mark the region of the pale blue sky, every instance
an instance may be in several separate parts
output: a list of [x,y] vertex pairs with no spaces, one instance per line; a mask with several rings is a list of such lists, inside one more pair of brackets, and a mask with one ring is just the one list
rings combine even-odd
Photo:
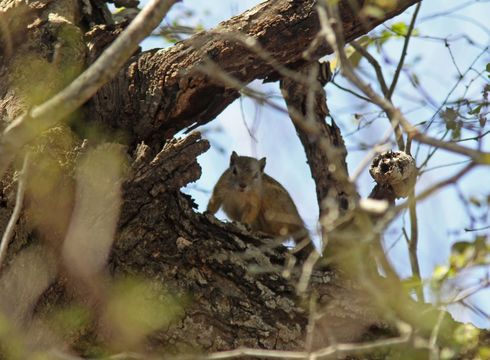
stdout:
[[[284,115],[270,108],[257,106],[248,98],[233,103],[211,123],[200,129],[211,142],[212,148],[198,159],[204,169],[202,178],[187,190],[196,200],[201,211],[205,208],[212,188],[220,175],[228,165],[229,154],[234,150],[241,154],[267,158],[266,172],[276,178],[289,190],[310,230],[315,230],[318,214],[314,187],[302,147],[288,118]],[[431,0],[423,2],[417,27],[421,37],[411,39],[406,64],[413,64],[424,90],[436,105],[440,104],[456,81],[457,70],[449,53],[451,49],[457,67],[464,70],[471,63],[482,48],[490,44],[490,35],[483,24],[487,24],[490,5],[488,1]],[[419,258],[423,278],[429,278],[435,266],[447,262],[453,241],[473,239],[475,233],[465,233],[460,230],[469,226],[466,210],[462,207],[454,187],[449,187],[418,205],[419,233]],[[331,112],[342,130],[349,150],[348,161],[350,172],[354,171],[367,152],[355,150],[359,143],[374,144],[381,139],[388,127],[387,119],[373,117],[374,121],[371,126],[347,136],[357,128],[358,124],[353,113],[365,113],[375,108],[365,106],[354,97],[329,84],[326,88]],[[240,13],[260,2],[251,0],[232,1],[218,0],[205,2],[194,0],[187,0],[174,6],[166,20],[183,19],[183,9],[194,9],[195,15],[189,19],[192,25],[203,24],[205,28],[211,28],[220,22]],[[419,91],[414,89],[406,76],[402,75],[393,100],[414,124],[430,119],[436,109],[429,107],[420,108],[418,103],[410,98],[420,98]],[[405,240],[401,236],[402,218],[390,227],[385,238],[390,257],[402,277],[411,275]],[[476,169],[459,183],[459,187],[466,196],[490,196],[490,168]],[[458,171],[461,166],[452,166],[431,171],[421,176],[417,185],[419,191]],[[455,318],[461,321],[471,321],[481,327],[490,327],[490,319],[478,316],[459,306],[450,309]],[[429,163],[429,167],[453,163],[466,158],[439,150]],[[368,49],[379,59],[385,56],[397,61],[401,47],[401,41],[394,41],[387,44],[383,54],[377,54],[374,49]],[[358,189],[362,196],[367,196],[372,188],[373,182],[365,168],[358,181]],[[490,311],[490,289],[472,296],[472,301]],[[261,91],[279,93],[277,84],[263,85],[257,82],[252,85]],[[143,43],[144,49],[167,46],[160,39],[152,38]],[[477,79],[469,90],[470,96],[481,92],[484,79]],[[431,15],[464,5],[464,7],[448,17],[431,17]],[[482,70],[490,58],[488,50],[474,68]],[[412,9],[389,22],[409,21]],[[437,37],[456,39],[447,48]],[[430,128],[433,136],[442,134],[443,126]],[[468,46],[468,40],[460,35],[468,35],[479,46]],[[424,158],[427,148],[423,147],[417,159],[419,164]],[[251,139],[247,127],[255,130],[256,142]],[[465,80],[455,93],[461,95],[465,89]],[[465,281],[477,279],[480,274],[471,274]],[[490,142],[487,138],[484,147],[489,152]],[[464,146],[475,146],[474,142],[463,142]],[[361,63],[362,69],[370,70],[366,63]],[[468,79],[476,77],[475,72],[470,72]],[[384,75],[391,80],[389,68]],[[346,82],[338,78],[339,83],[349,86]],[[375,31],[384,29],[382,24]],[[409,224],[408,215],[404,220]]]

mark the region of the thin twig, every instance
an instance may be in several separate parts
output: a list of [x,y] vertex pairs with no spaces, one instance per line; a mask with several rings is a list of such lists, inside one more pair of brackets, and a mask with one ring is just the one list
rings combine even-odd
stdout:
[[422,2],[419,2],[416,6],[415,11],[412,17],[405,39],[403,47],[401,56],[394,74],[394,76],[388,92],[386,97],[390,101],[396,86],[400,74],[403,67],[405,58],[407,54],[408,45],[412,34],[417,16],[421,7]]
[[0,144],[0,177],[4,173],[11,161],[22,146],[30,142],[40,133],[52,127],[87,101],[107,82],[114,77],[137,48],[139,43],[156,28],[170,8],[178,0],[152,0],[136,17],[122,33],[101,55],[98,59],[63,90],[42,104],[31,109],[11,122],[4,131]]
[[380,348],[391,347],[405,344],[411,340],[411,333],[407,333],[399,337],[361,343],[345,344],[337,344],[323,348],[311,353],[296,351],[264,350],[260,349],[246,348],[239,349],[214,353],[208,355],[203,359],[210,360],[229,359],[249,356],[273,359],[323,359],[333,358],[334,356],[370,352]]
[[410,206],[411,203],[420,201],[428,197],[437,191],[446,186],[454,183],[458,181],[462,177],[468,173],[472,168],[476,166],[476,165],[473,161],[457,173],[450,177],[442,181],[437,183],[425,190],[421,193],[412,199],[410,199],[394,208],[396,213]]
[[410,222],[410,238],[408,244],[409,255],[412,272],[413,276],[415,276],[420,283],[416,288],[417,297],[418,301],[422,303],[425,302],[423,285],[421,276],[417,250],[418,250],[418,221],[417,216],[415,196],[413,190],[409,198],[410,204],[409,208]]
[[354,47],[354,49],[360,53],[373,67],[375,71],[377,79],[381,88],[382,93],[383,93],[386,97],[389,91],[389,90],[385,81],[384,75],[383,75],[381,67],[378,61],[362,46],[356,41],[352,41],[350,44]]
[[[381,88],[381,90],[384,96],[388,98],[389,90],[386,84],[384,76],[380,65],[378,61],[363,47],[358,43],[356,41],[352,41],[351,44],[354,48],[357,51],[372,65],[375,71],[377,79]],[[388,116],[391,124],[394,130],[397,144],[400,151],[405,151],[405,146],[403,138],[403,134],[399,124],[394,122],[393,119]]]
[[463,289],[458,293],[454,296],[454,298],[448,301],[444,302],[444,305],[448,305],[456,303],[459,303],[465,300],[479,292],[484,289],[489,287],[490,285],[490,279],[486,278],[488,279],[481,279],[479,284],[470,288]]
[[290,70],[274,57],[268,50],[264,48],[256,38],[239,32],[210,31],[211,34],[216,35],[216,37],[239,43],[264,61],[283,77],[287,77],[292,79],[301,84],[312,86],[312,85],[318,90],[322,87],[316,84],[312,84],[299,73],[293,70]]
[[315,331],[317,315],[317,294],[313,293],[310,297],[309,302],[309,313],[308,324],[306,328],[306,333],[305,348],[307,352],[312,352],[313,348],[313,342],[315,335]]
[[26,184],[30,163],[30,154],[26,153],[24,160],[22,169],[18,176],[18,185],[17,189],[16,202],[11,216],[8,223],[5,231],[3,235],[2,240],[0,247],[0,270],[7,253],[8,246],[13,236],[15,227],[19,218],[22,208],[24,199]]
[[437,346],[437,341],[441,326],[444,318],[447,312],[446,309],[442,309],[439,314],[438,317],[437,321],[432,331],[429,342],[430,352],[430,360],[439,360],[439,350]]
[[349,62],[343,49],[343,41],[342,34],[330,25],[326,12],[319,6],[318,11],[321,25],[325,30],[327,42],[331,45],[340,60],[343,73],[347,78],[370,98],[372,102],[385,111],[395,124],[399,123],[408,136],[417,141],[425,144],[434,146],[452,152],[464,155],[471,157],[474,162],[484,164],[490,164],[490,153],[476,150],[453,143],[438,140],[422,133],[408,121],[398,108],[393,105],[390,100],[377,94],[373,89],[355,74]]
[[371,99],[368,98],[362,95],[357,93],[351,89],[345,87],[336,82],[334,77],[334,79],[330,82],[332,84],[341,90],[351,94],[352,95],[360,99],[369,103],[372,103]]

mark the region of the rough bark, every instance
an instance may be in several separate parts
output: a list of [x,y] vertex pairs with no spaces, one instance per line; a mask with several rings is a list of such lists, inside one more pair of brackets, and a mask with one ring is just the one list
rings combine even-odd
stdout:
[[340,130],[332,118],[331,125],[327,123],[328,110],[325,91],[323,87],[329,78],[323,82],[318,79],[321,74],[322,66],[327,66],[326,73],[330,77],[330,63],[320,64],[314,63],[311,65],[307,65],[298,71],[307,82],[303,84],[288,78],[281,79],[281,91],[285,99],[290,115],[299,137],[303,145],[316,187],[318,206],[323,210],[329,207],[337,207],[336,212],[344,212],[348,207],[348,199],[355,200],[357,196],[355,188],[349,181],[346,160],[347,152]]
[[[303,53],[315,38],[320,28],[314,0],[300,1],[267,1],[242,14],[220,24],[214,30],[202,32],[165,50],[154,49],[135,56],[115,80],[101,90],[90,104],[90,118],[101,124],[125,131],[131,142],[142,140],[149,144],[160,144],[177,132],[191,125],[203,124],[212,120],[232,102],[239,97],[239,90],[202,73],[199,69],[207,59],[217,63],[223,72],[246,84],[256,79],[278,80],[277,69],[232,36],[239,34],[254,38],[277,63],[294,69],[305,64]],[[397,8],[387,13],[384,19],[359,19],[351,7],[352,1],[344,0],[339,3],[346,42],[352,40],[366,33],[377,25],[402,12],[417,0],[400,1]],[[314,59],[332,52],[325,42],[320,41],[317,48],[311,55]]]
[[415,164],[415,160],[408,154],[399,151],[397,152],[390,151],[377,155],[370,168],[370,173],[377,183],[373,189],[369,197],[376,199],[384,199],[393,204],[397,198],[407,197],[414,188],[417,175],[417,170]]
[[[181,296],[190,295],[194,299],[185,310],[185,316],[164,332],[156,333],[154,339],[160,345],[169,346],[174,343],[192,348],[192,344],[208,351],[221,350],[243,346],[258,348],[290,350],[305,348],[308,310],[296,295],[295,286],[301,269],[294,269],[290,280],[286,280],[277,272],[284,262],[285,248],[272,249],[267,246],[271,239],[256,237],[232,224],[221,224],[213,216],[195,214],[191,198],[177,192],[184,182],[193,181],[200,177],[200,169],[194,158],[210,146],[195,133],[180,141],[170,142],[154,159],[148,146],[139,146],[133,169],[133,174],[124,185],[125,193],[120,224],[111,264],[115,273],[130,273],[143,271],[149,276],[165,279],[168,286]],[[323,269],[312,273],[312,286],[318,297],[318,307],[327,313],[316,321],[314,335],[311,340],[314,349],[330,343],[331,332],[335,331],[335,339],[342,342],[360,340],[371,326],[382,325],[379,316],[373,309],[365,292],[354,284],[341,282],[335,272]],[[254,275],[254,269],[263,270]]]

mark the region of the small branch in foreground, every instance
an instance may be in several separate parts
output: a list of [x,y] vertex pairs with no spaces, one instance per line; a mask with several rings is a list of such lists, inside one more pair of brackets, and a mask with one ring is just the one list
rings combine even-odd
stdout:
[[413,200],[415,196],[413,190],[409,197],[410,204],[409,208],[410,220],[410,238],[408,242],[408,246],[410,262],[412,270],[412,275],[416,277],[420,284],[416,286],[416,292],[418,301],[422,303],[425,302],[423,285],[421,276],[417,250],[418,250],[418,223],[416,207],[416,201]]
[[310,353],[306,352],[253,349],[246,348],[233,350],[229,351],[217,352],[204,357],[201,359],[209,360],[232,359],[247,356],[252,356],[271,359],[326,359],[341,355],[365,353],[387,347],[392,347],[405,344],[411,340],[412,336],[411,331],[399,337],[380,340],[362,343],[348,344],[338,344],[323,348]]
[[429,342],[430,352],[430,360],[439,360],[439,349],[437,345],[437,342],[441,327],[444,318],[447,312],[445,308],[443,308],[439,313],[438,317],[437,322],[432,331]]
[[8,223],[5,231],[3,235],[2,240],[0,247],[0,270],[7,254],[8,246],[13,236],[14,232],[15,226],[19,218],[22,208],[24,199],[26,184],[30,163],[30,154],[26,153],[24,160],[23,166],[18,178],[18,185],[16,198],[16,202],[11,216]]
[[[11,122],[4,131],[0,144],[0,177],[4,172],[20,148],[31,141],[40,133],[52,127],[87,101],[108,81],[113,78],[137,48],[139,43],[156,28],[170,8],[177,0],[152,0],[136,17],[117,39],[106,49],[96,61],[63,90],[42,104],[31,109]],[[33,122],[37,126],[32,126]]]

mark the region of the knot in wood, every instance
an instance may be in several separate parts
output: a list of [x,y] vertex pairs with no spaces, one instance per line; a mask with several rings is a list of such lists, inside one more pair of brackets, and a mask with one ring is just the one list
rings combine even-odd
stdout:
[[401,151],[387,151],[375,157],[369,171],[371,175],[379,185],[389,185],[394,191],[397,198],[408,196],[415,182],[417,171],[415,161],[411,155]]

